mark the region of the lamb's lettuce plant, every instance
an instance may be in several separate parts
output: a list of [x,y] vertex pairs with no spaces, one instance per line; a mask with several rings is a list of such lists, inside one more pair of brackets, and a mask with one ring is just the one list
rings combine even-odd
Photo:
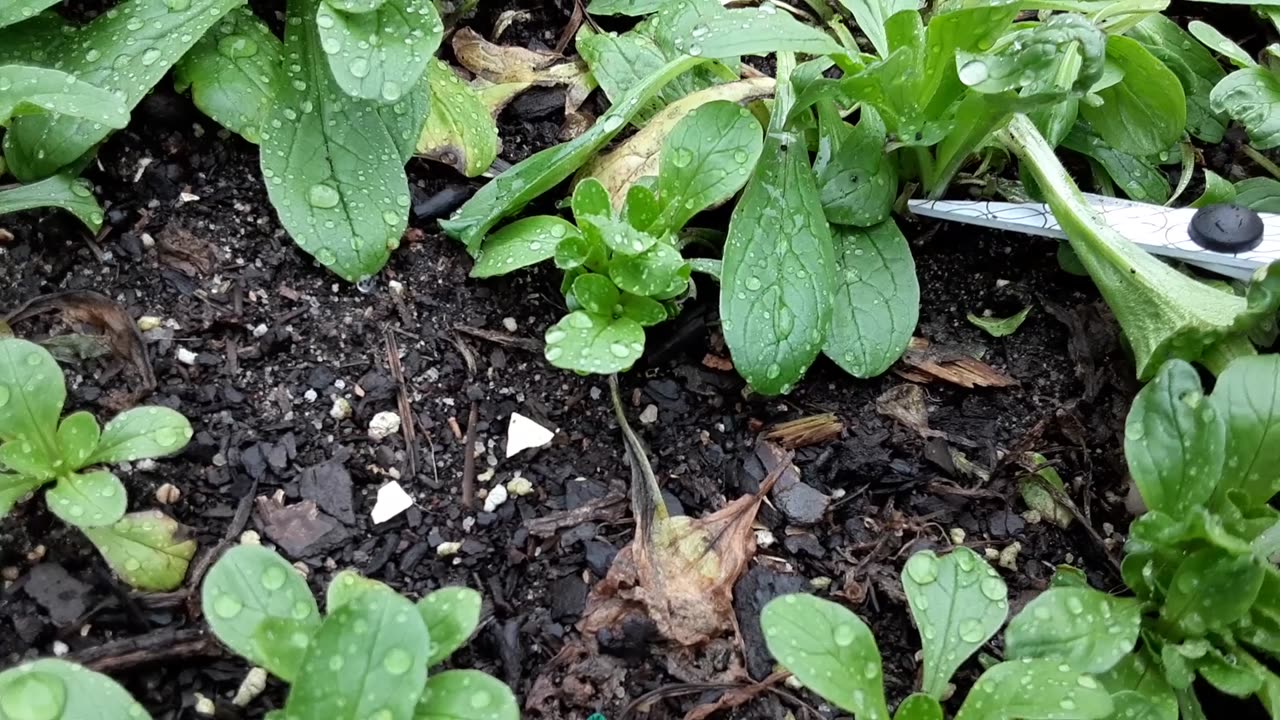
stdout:
[[[1140,624],[1137,601],[1102,596],[1086,596],[1077,588],[1062,587],[1043,592],[1010,622],[1005,641],[1006,659],[987,668],[969,690],[955,717],[962,720],[997,718],[1053,718],[1085,720],[1111,717],[1117,705],[1102,678],[1129,654],[1137,638]],[[941,720],[951,678],[962,665],[1000,630],[1008,614],[1007,587],[996,571],[974,552],[961,546],[942,556],[926,550],[913,555],[905,565],[901,580],[922,642],[923,675],[920,689],[901,701],[893,717],[902,720]],[[762,611],[761,623],[770,653],[803,684],[833,705],[863,720],[889,720],[880,654],[873,636],[863,620],[841,605],[809,595],[792,593],[772,600]]]
[[1244,127],[1253,146],[1260,149],[1268,149],[1280,146],[1280,44],[1269,45],[1262,61],[1257,63],[1243,48],[1203,21],[1194,21],[1190,26],[1191,32],[1208,47],[1223,55],[1238,68],[1218,81],[1211,91],[1210,106],[1213,111],[1227,116]]
[[50,658],[28,662],[0,673],[0,720],[29,720],[33,718],[44,720],[83,720],[87,718],[126,718],[130,720],[151,720],[151,716],[125,689],[109,677],[63,660]]
[[51,484],[45,495],[46,506],[60,519],[84,531],[115,570],[130,584],[143,589],[170,590],[181,583],[196,543],[183,537],[176,523],[158,513],[127,513],[127,492],[122,482],[102,465],[162,457],[183,450],[193,433],[188,420],[178,412],[162,406],[138,407],[121,413],[101,428],[91,413],[82,411],[61,417],[66,393],[61,369],[45,348],[20,339],[8,338],[0,340],[0,463],[7,472],[0,473],[0,516],[7,515],[18,502]]
[[475,591],[457,586],[434,591],[415,604],[383,584],[345,570],[334,577],[327,588],[323,618],[305,580],[288,562],[272,551],[257,545],[242,545],[230,550],[211,567],[202,587],[202,603],[209,626],[226,647],[291,685],[285,707],[268,715],[281,720],[300,720],[322,717],[338,720],[518,720],[517,701],[507,685],[478,670],[429,671],[468,641],[480,620],[481,598]]

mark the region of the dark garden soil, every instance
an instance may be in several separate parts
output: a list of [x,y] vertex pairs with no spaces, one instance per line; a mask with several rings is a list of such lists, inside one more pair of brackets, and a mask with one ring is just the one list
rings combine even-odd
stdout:
[[[157,386],[146,401],[175,407],[191,418],[197,434],[181,456],[122,470],[134,510],[154,506],[157,487],[170,482],[182,495],[168,508],[201,543],[193,574],[208,566],[204,555],[252,529],[272,541],[269,517],[254,508],[254,498],[281,495],[285,504],[314,499],[330,529],[317,537],[275,540],[308,568],[317,591],[338,568],[352,567],[415,597],[444,584],[467,584],[485,593],[485,619],[477,638],[453,660],[488,670],[511,683],[532,717],[581,719],[598,709],[612,720],[637,696],[695,678],[699,673],[645,638],[605,638],[621,659],[568,668],[586,592],[633,533],[625,502],[604,502],[630,478],[604,378],[575,376],[547,366],[539,349],[543,331],[563,310],[554,275],[535,271],[488,283],[468,279],[469,257],[421,216],[385,271],[367,288],[344,284],[292,246],[265,199],[253,146],[222,135],[183,98],[162,91],[139,107],[130,129],[112,138],[89,173],[107,210],[107,231],[95,241],[60,213],[4,218],[13,237],[0,254],[0,307],[7,312],[40,295],[69,290],[96,290],[137,317],[163,318],[145,337]],[[652,333],[647,363],[620,378],[625,404],[673,504],[696,517],[755,489],[763,473],[754,451],[762,429],[804,416],[833,412],[845,428],[834,438],[796,451],[801,481],[817,491],[765,505],[757,521],[775,540],[760,550],[735,595],[750,674],[760,680],[772,669],[753,618],[773,594],[811,587],[855,606],[879,638],[892,698],[904,697],[917,677],[917,643],[896,576],[910,551],[957,542],[1005,553],[1013,610],[1046,584],[1056,563],[1079,563],[1099,588],[1119,587],[1113,562],[1129,519],[1119,438],[1123,417],[1136,386],[1113,324],[1090,282],[1059,270],[1052,242],[904,221],[918,264],[923,307],[917,335],[930,341],[927,358],[941,362],[974,355],[1017,384],[1002,388],[964,388],[936,379],[912,383],[895,372],[863,383],[820,360],[791,396],[771,399],[749,396],[735,373],[724,370],[711,283],[678,319]],[[242,712],[227,702],[248,668],[202,634],[198,593],[135,594],[113,579],[88,543],[31,501],[0,523],[0,666],[60,650],[120,678],[158,719],[192,718],[196,692],[217,700],[226,717],[258,718],[283,697],[278,684]],[[1028,449],[1043,453],[1059,468],[1084,519],[1065,530],[1024,519],[1013,456]],[[110,355],[68,367],[69,404],[105,417],[136,401],[143,384],[133,364]],[[534,94],[503,115],[504,158],[513,162],[554,141],[562,119]],[[474,411],[476,489],[503,484],[519,473],[534,489],[486,514],[461,505],[468,421]],[[414,160],[409,169],[421,211],[478,186],[437,165]],[[552,445],[504,459],[507,421],[516,410],[557,431]],[[547,3],[502,40],[553,45],[568,15]],[[376,527],[368,517],[377,487],[397,477],[419,505]],[[417,436],[371,441],[366,430],[374,413],[399,410],[406,400]],[[1009,315],[1030,304],[1032,314],[1016,334],[995,340],[965,320],[966,312]],[[777,718],[803,710],[777,693],[766,693],[722,717]],[[716,699],[718,689],[656,700],[647,717],[668,719]],[[913,398],[906,386],[920,388],[930,432],[913,429],[884,412]],[[14,323],[19,336],[38,337],[77,330],[54,314]],[[599,511],[548,533],[536,521],[586,506]],[[435,548],[445,541],[462,542],[457,555],[440,557]],[[350,402],[350,418],[331,417],[336,397]],[[485,9],[475,26],[486,32],[498,10]],[[398,347],[403,385],[387,362]]]

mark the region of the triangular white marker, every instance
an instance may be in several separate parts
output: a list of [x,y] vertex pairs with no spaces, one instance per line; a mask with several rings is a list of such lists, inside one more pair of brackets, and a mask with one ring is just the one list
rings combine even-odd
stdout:
[[375,505],[371,512],[371,516],[375,524],[380,524],[402,513],[414,504],[413,500],[400,485],[397,481],[392,481],[379,488]]
[[549,444],[554,437],[555,433],[517,412],[513,412],[510,416],[506,449],[506,457],[509,458],[526,449],[541,447]]

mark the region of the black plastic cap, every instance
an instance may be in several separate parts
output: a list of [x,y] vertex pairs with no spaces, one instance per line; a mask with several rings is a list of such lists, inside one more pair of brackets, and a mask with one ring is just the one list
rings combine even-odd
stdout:
[[1188,229],[1190,238],[1197,244],[1207,250],[1231,254],[1246,252],[1257,247],[1263,239],[1264,227],[1261,217],[1254,211],[1243,207],[1227,204],[1215,204],[1199,209],[1193,216]]

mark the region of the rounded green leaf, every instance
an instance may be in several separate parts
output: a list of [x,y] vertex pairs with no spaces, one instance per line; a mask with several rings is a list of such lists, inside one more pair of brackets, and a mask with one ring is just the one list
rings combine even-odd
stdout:
[[190,561],[197,548],[197,542],[189,536],[188,529],[158,510],[148,510],[128,514],[110,526],[84,529],[84,533],[95,545],[116,574],[132,587],[140,590],[164,592],[173,590],[183,583]]
[[7,720],[133,720],[151,720],[151,716],[124,688],[107,676],[59,659],[39,659],[0,673],[0,719]]
[[642,326],[647,327],[661,323],[668,318],[667,311],[661,302],[647,297],[625,293],[621,300],[622,316],[634,320]]
[[57,440],[61,458],[68,469],[79,469],[87,465],[100,441],[100,428],[92,413],[81,411],[67,416],[62,420],[57,432]]
[[770,653],[806,687],[834,705],[865,720],[888,717],[884,696],[882,663],[874,637],[863,621],[850,611],[835,603],[804,594],[790,594],[773,599],[762,610],[760,622]]
[[53,478],[59,467],[60,459],[56,454],[51,457],[45,455],[45,447],[41,444],[32,443],[24,439],[9,441],[0,446],[0,465],[24,476],[46,481]]
[[1228,489],[1239,489],[1244,491],[1253,503],[1264,504],[1280,491],[1280,431],[1280,355],[1262,355],[1237,359],[1220,375],[1210,400],[1227,427],[1224,460],[1214,504],[1219,506]]
[[579,223],[583,233],[589,238],[602,243],[615,253],[626,256],[634,256],[642,253],[654,246],[658,241],[657,237],[647,232],[638,230],[627,221],[610,215],[590,215],[580,219]]
[[665,140],[659,159],[658,194],[662,212],[662,226],[669,231],[678,231],[696,214],[730,198],[745,185],[763,149],[762,127],[751,112],[728,100],[716,100],[697,107],[678,122]]
[[664,242],[656,242],[647,250],[637,255],[617,257],[609,264],[609,276],[620,289],[633,294],[645,296],[660,296],[670,290],[682,273],[687,280],[687,264],[678,250]]
[[530,266],[557,256],[557,250],[562,242],[571,238],[582,238],[576,226],[558,217],[552,216],[535,216],[515,221],[486,237],[471,273],[472,277],[484,278],[504,275],[517,269]]
[[120,98],[108,91],[91,85],[61,71],[32,66],[0,64],[0,86],[5,90],[0,95],[0,126],[7,126],[14,116],[47,112],[81,118],[115,129],[122,128],[129,122],[129,111]]
[[1082,674],[1057,660],[1026,659],[1018,661],[1002,662],[988,669],[973,686],[954,720],[983,720],[995,717],[1043,720],[1098,720],[1109,717],[1114,710],[1110,695],[1091,675]]
[[1280,79],[1274,71],[1259,67],[1237,70],[1215,86],[1210,97],[1210,106],[1216,112],[1224,113],[1244,126],[1253,145],[1261,150],[1280,146]]
[[256,636],[265,622],[297,623],[300,629],[312,635],[320,626],[320,617],[316,602],[305,581],[290,564],[277,554],[260,546],[242,545],[231,549],[219,559],[209,571],[202,586],[202,603],[207,620],[215,635],[233,651],[287,681],[294,679],[298,666],[278,662],[270,648],[262,647]]
[[469,588],[461,587],[447,587],[431,593],[417,603],[418,610],[426,624],[432,643],[432,651],[428,663],[429,667],[436,666],[469,640],[479,623],[482,604],[482,599],[479,593]]
[[379,9],[385,4],[387,0],[325,0],[326,4],[337,10],[349,13],[365,13],[372,12]]
[[1078,671],[1097,674],[1108,670],[1132,651],[1141,627],[1141,607],[1133,598],[1119,598],[1085,587],[1056,587],[1041,593],[1010,621],[1004,636],[1006,659],[1040,658],[1059,659]]
[[836,292],[833,298],[832,320],[822,352],[852,375],[859,378],[870,378],[883,373],[903,354],[916,327],[919,313],[919,286],[909,245],[891,218],[870,228],[832,227],[836,262]]
[[385,103],[398,102],[421,79],[442,38],[443,24],[432,0],[386,0],[381,6],[366,12],[350,13],[337,9],[328,2],[319,2],[315,17],[320,46],[327,57],[329,70],[343,92],[350,96]]
[[84,473],[74,473],[61,476],[53,487],[46,492],[46,501],[50,510],[67,523],[83,528],[100,527],[113,524],[123,516],[127,507],[127,498],[124,486],[116,476],[106,470]]
[[20,475],[0,473],[0,519],[9,513],[14,505],[43,485],[47,480]]
[[[1172,578],[1161,614],[1163,619],[1175,623],[1190,635],[1201,635],[1210,630],[1221,629],[1243,617],[1256,600],[1264,578],[1264,569],[1252,554],[1242,555],[1232,554],[1217,548],[1209,547],[1194,552],[1179,564]],[[1229,588],[1231,592],[1213,592],[1213,588]]]
[[645,338],[644,331],[640,324],[629,318],[613,318],[579,310],[571,313],[547,330],[544,337],[546,344],[545,357],[553,366],[585,373],[607,374],[624,371],[630,368],[643,353]]
[[955,670],[1003,626],[1008,610],[1007,587],[996,571],[983,559],[971,550],[962,546],[941,557],[930,551],[917,552],[908,559],[901,576],[913,618],[922,638],[924,665],[923,692],[940,700]]
[[519,720],[519,705],[512,691],[502,682],[483,672],[474,670],[450,670],[429,677],[413,716],[414,720]]
[[653,190],[644,185],[636,184],[628,189],[622,210],[622,217],[632,228],[643,232],[650,231],[661,210]]
[[573,282],[572,290],[575,298],[581,307],[588,312],[596,315],[609,316],[613,315],[615,307],[620,301],[620,291],[608,277],[594,273],[587,273],[576,278]]
[[1081,104],[1080,113],[1093,127],[1108,145],[1131,155],[1148,156],[1165,151],[1180,139],[1185,128],[1187,111],[1185,94],[1177,77],[1137,41],[1128,37],[1112,35],[1107,38],[1107,60],[1121,68],[1125,73],[1121,81],[1096,93],[1104,101],[1099,105]]
[[365,577],[352,570],[343,570],[333,577],[327,588],[325,603],[327,613],[331,614],[340,607],[348,603],[353,598],[360,594],[381,589],[390,589],[384,583]]
[[65,386],[61,370],[50,353],[36,344],[14,338],[0,339],[0,439],[29,443],[36,457],[51,462],[56,455],[55,433],[65,399]]
[[914,693],[903,700],[897,708],[894,714],[894,720],[943,720],[943,711],[939,702],[932,697],[921,693]]
[[819,107],[820,133],[819,151],[814,163],[824,211],[829,222],[860,227],[876,226],[888,219],[898,192],[897,170],[885,150],[887,139],[885,124],[874,110],[864,107],[858,124],[852,127],[842,119],[831,103],[821,103]]
[[585,267],[599,267],[603,265],[607,257],[607,251],[601,240],[578,234],[568,236],[556,246],[554,260],[557,267],[565,271]]
[[[1173,689],[1166,680],[1160,668],[1150,661],[1145,651],[1139,651],[1126,656],[1109,671],[1095,678],[1112,694],[1116,717],[1138,720],[1178,720],[1178,701]],[[1132,715],[1125,714],[1125,710],[1132,710]]]
[[97,447],[86,464],[113,463],[160,457],[176,453],[184,448],[192,436],[192,429],[188,420],[180,412],[161,406],[148,406],[131,409],[120,414],[107,423],[103,430]]
[[432,106],[416,145],[417,154],[445,163],[469,177],[479,176],[492,165],[497,156],[499,144],[498,130],[494,118],[477,91],[462,81],[446,63],[436,59],[428,65],[426,73],[432,96]]
[[589,217],[596,216],[610,217],[613,211],[610,198],[607,190],[599,180],[588,177],[577,183],[571,197],[571,206],[575,219],[580,224]]

